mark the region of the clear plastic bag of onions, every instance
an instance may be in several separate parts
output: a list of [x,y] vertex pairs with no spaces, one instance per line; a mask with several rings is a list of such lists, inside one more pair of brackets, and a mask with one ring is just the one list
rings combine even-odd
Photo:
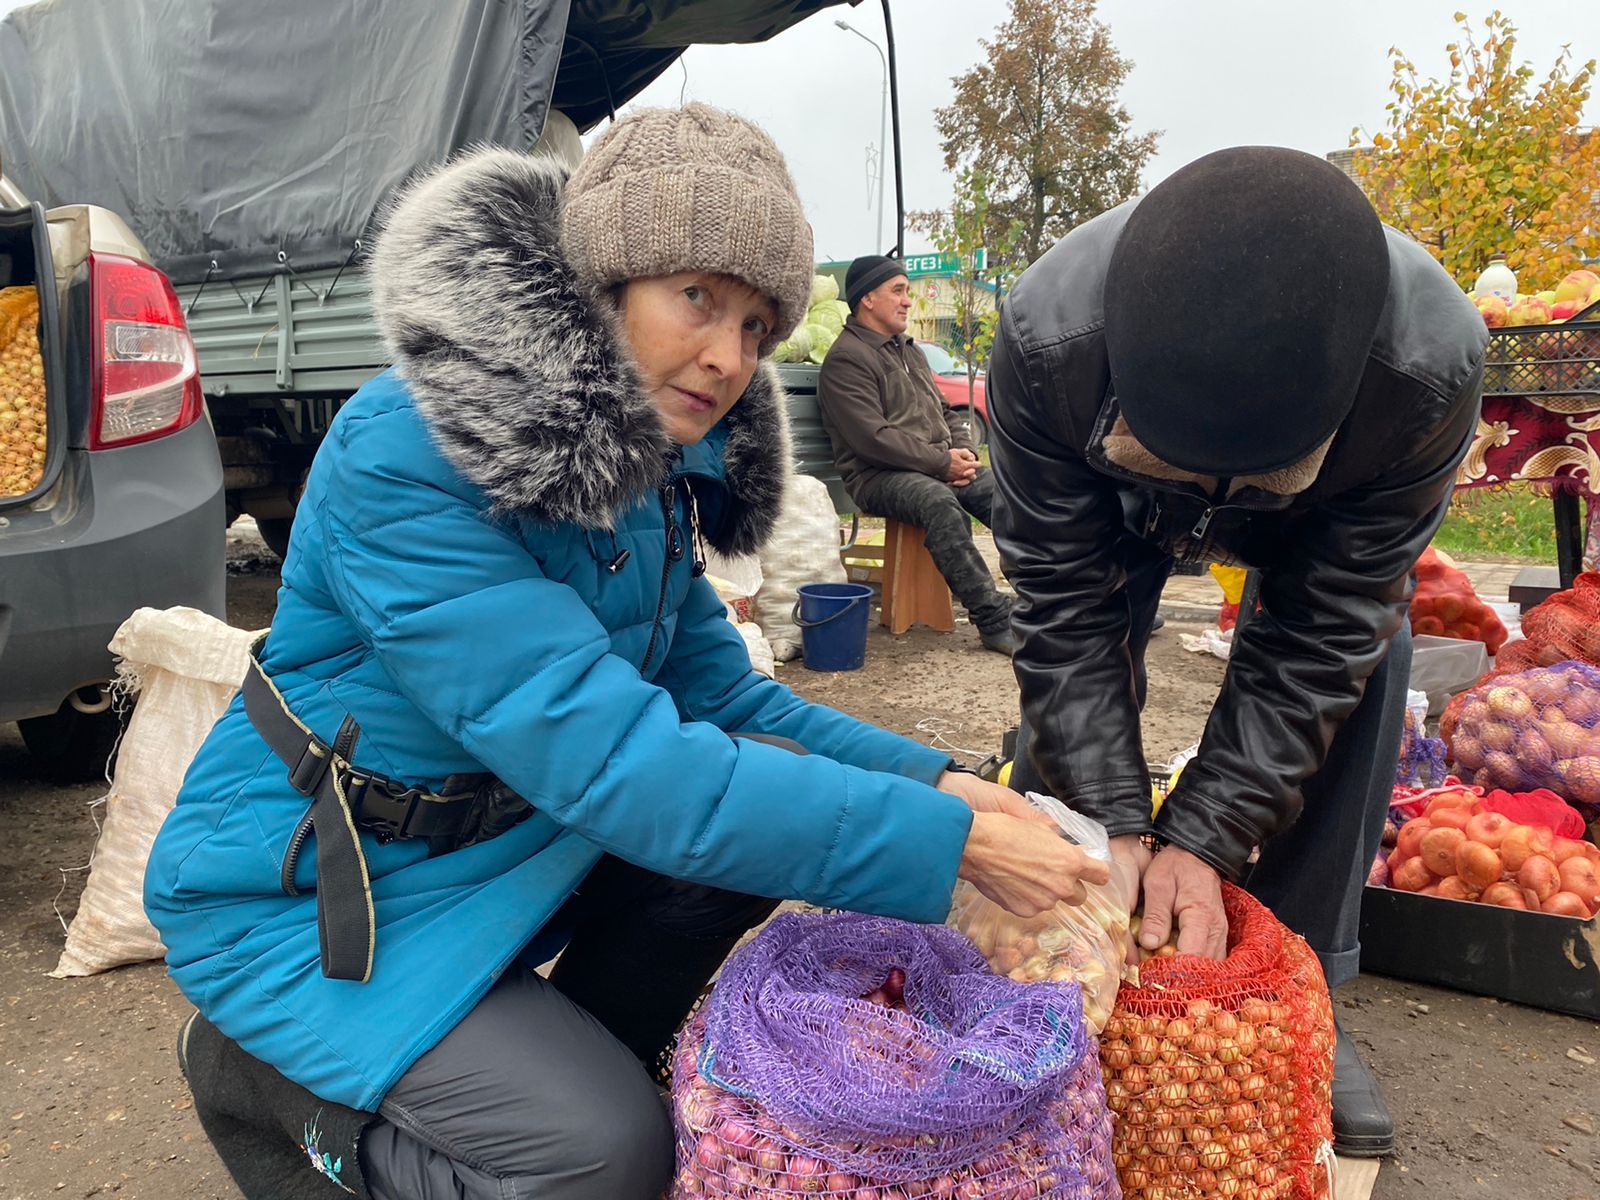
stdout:
[[1184,954],[1145,961],[1139,986],[1124,986],[1101,1038],[1101,1061],[1115,1123],[1114,1162],[1126,1200],[1237,1198],[1241,1200],[1321,1200],[1332,1192],[1331,1089],[1334,1049],[1333,1012],[1320,964],[1308,946],[1241,889],[1224,884],[1224,902],[1229,922],[1229,954],[1221,961]]
[[1115,1200],[1119,1193],[1111,1158],[1112,1128],[1092,1039],[1083,1025],[1078,987],[1068,984],[1024,985],[994,974],[968,941],[952,930],[854,914],[783,914],[730,960],[704,1008],[685,1029],[674,1054],[672,1091],[677,1147],[673,1200],[703,1197],[777,1197],[837,1200],[1035,1200]]
[[[1123,898],[1134,893],[1134,881],[1117,877],[1118,866],[1112,862],[1113,878],[1106,886],[1085,885],[1087,895],[1083,904],[1059,904],[1035,918],[1022,918],[1010,913],[964,881],[956,884],[949,923],[968,936],[997,972],[1020,982],[1076,982],[1082,987],[1085,1018],[1091,1032],[1099,1035],[1110,1015],[1125,969],[1131,913]],[[1108,838],[1103,827],[1050,797],[1028,792],[1027,801],[1054,821],[1062,835],[1082,847],[1089,856],[1111,863]]]

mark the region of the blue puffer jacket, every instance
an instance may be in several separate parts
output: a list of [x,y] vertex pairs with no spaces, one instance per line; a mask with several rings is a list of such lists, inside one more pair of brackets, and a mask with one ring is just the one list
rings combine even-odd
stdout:
[[[708,582],[693,576],[693,511],[704,538],[728,553],[753,550],[772,528],[788,454],[780,391],[766,370],[705,442],[679,452],[669,445],[621,347],[613,319],[585,298],[555,248],[561,177],[522,156],[494,150],[460,161],[413,186],[397,205],[373,255],[375,301],[398,366],[363,388],[341,411],[315,462],[298,513],[264,665],[297,716],[330,743],[348,713],[362,729],[354,761],[391,778],[437,789],[451,773],[491,771],[531,803],[535,815],[492,841],[429,858],[424,841],[379,842],[362,833],[378,930],[369,982],[330,981],[319,970],[313,838],[293,871],[298,897],[281,887],[285,853],[308,804],[235,701],[203,745],[150,857],[144,897],[180,989],[214,1022],[251,1052],[328,1100],[373,1110],[397,1078],[454,1026],[519,954],[536,962],[556,949],[546,923],[605,851],[672,877],[927,922],[944,919],[971,816],[961,801],[931,788],[949,757],[799,698],[751,671],[745,647]],[[779,734],[809,747],[809,758],[728,736],[728,730]]]

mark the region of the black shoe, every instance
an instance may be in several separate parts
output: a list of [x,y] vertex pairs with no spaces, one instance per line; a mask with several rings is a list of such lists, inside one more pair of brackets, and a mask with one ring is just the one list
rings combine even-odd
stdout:
[[980,641],[985,649],[1010,656],[1016,652],[1021,644],[1009,626],[1004,626],[991,632],[980,632]]
[[1164,627],[1165,621],[1163,617],[1158,614],[1155,618],[1151,627],[1152,632],[1159,630]]
[[1375,1078],[1363,1062],[1354,1043],[1336,1024],[1336,1053],[1332,1094],[1333,1145],[1336,1153],[1350,1158],[1373,1158],[1387,1156],[1394,1151],[1394,1125]]

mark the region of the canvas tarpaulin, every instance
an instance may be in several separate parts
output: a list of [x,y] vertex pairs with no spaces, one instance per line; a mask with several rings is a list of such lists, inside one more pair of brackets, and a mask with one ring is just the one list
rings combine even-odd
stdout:
[[123,216],[177,283],[260,274],[286,263],[299,270],[338,265],[349,257],[387,195],[409,175],[466,145],[488,142],[526,150],[536,144],[552,105],[587,130],[633,97],[692,44],[763,41],[837,0],[273,0],[120,0],[56,0],[16,10],[0,22],[0,151],[7,176],[44,205],[99,204]]

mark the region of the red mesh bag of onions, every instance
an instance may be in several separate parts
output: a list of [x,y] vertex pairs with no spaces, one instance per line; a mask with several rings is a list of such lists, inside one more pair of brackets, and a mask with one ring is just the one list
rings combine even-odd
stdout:
[[1185,954],[1143,961],[1138,986],[1124,985],[1101,1041],[1101,1059],[1115,1125],[1114,1162],[1126,1200],[1237,1198],[1241,1200],[1312,1200],[1332,1195],[1331,1090],[1334,1049],[1333,1012],[1320,964],[1308,946],[1240,888],[1224,884],[1223,897],[1229,923],[1228,956],[1218,961]]
[[855,914],[789,914],[781,915],[728,961],[710,998],[685,1029],[674,1054],[672,1088],[678,1162],[671,1197],[782,1197],[845,1200],[1035,1200],[1116,1200],[1120,1195],[1110,1157],[1112,1132],[1093,1040],[1084,1028],[1077,984],[1022,984],[995,974],[968,940],[953,930]]
[[1535,649],[1556,655],[1559,660],[1576,659],[1600,666],[1600,573],[1590,571],[1579,574],[1572,588],[1556,593],[1522,615],[1521,625],[1524,636]]
[[1600,805],[1600,668],[1576,660],[1483,679],[1473,689],[1452,701],[1451,721],[1440,723],[1463,781],[1483,787],[1519,793],[1546,787],[1567,801]]

